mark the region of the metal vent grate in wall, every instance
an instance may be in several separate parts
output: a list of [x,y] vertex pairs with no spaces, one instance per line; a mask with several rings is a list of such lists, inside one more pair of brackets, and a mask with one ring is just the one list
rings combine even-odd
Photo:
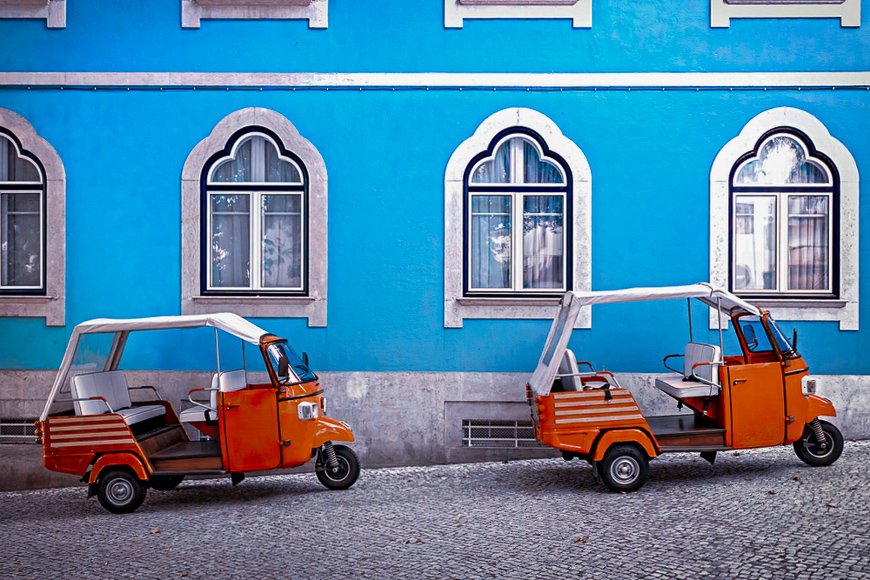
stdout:
[[0,418],[0,443],[17,443],[34,444],[36,443],[34,419],[16,418]]
[[463,433],[462,446],[469,447],[510,448],[533,447],[539,446],[534,437],[533,427],[531,421],[473,419],[463,419],[462,424]]

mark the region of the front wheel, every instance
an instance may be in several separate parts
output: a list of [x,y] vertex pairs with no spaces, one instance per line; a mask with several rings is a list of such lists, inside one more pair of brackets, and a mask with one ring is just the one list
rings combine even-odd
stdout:
[[144,500],[147,489],[136,476],[126,470],[114,469],[101,476],[98,488],[98,500],[104,508],[112,513],[119,514],[134,512]]
[[827,466],[833,464],[842,454],[844,443],[842,435],[837,427],[827,421],[819,420],[823,436],[820,442],[811,424],[806,426],[802,438],[792,444],[799,459],[811,466]]
[[608,449],[602,461],[597,466],[599,476],[608,488],[617,492],[631,492],[640,489],[648,479],[649,475],[648,457],[636,447],[629,445],[616,445]]
[[360,463],[354,451],[348,447],[343,445],[333,445],[337,465],[331,467],[323,452],[321,452],[323,459],[322,464],[319,463],[316,471],[316,475],[320,482],[326,487],[333,490],[342,490],[350,487],[357,481],[360,471]]

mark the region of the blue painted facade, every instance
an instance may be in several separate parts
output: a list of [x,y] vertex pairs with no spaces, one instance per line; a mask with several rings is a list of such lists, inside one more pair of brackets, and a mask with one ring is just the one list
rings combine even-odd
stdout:
[[[114,90],[1,88],[0,105],[23,116],[59,153],[67,174],[66,327],[47,327],[42,319],[0,318],[0,368],[48,369],[57,367],[73,324],[93,317],[132,317],[180,313],[180,175],[189,152],[226,115],[246,107],[266,107],[286,116],[323,156],[329,176],[328,326],[310,329],[304,320],[269,319],[258,322],[310,353],[314,367],[334,371],[531,371],[541,351],[549,321],[466,320],[462,329],[444,329],[444,171],[451,153],[492,113],[508,107],[529,107],[549,117],[585,153],[592,170],[592,289],[691,283],[709,278],[709,168],[718,151],[758,113],[779,106],[795,107],[814,115],[849,149],[861,172],[870,165],[870,90],[856,89],[557,90],[417,89],[192,90],[188,88]],[[870,72],[870,16],[856,29],[841,28],[837,20],[735,20],[728,29],[710,29],[708,2],[655,0],[630,6],[615,0],[595,0],[592,29],[572,29],[568,20],[466,21],[463,30],[445,30],[441,3],[386,0],[362,8],[341,0],[330,2],[328,30],[310,30],[302,21],[203,21],[201,29],[181,29],[178,1],[126,2],[110,8],[96,0],[69,1],[66,29],[47,30],[41,21],[0,20],[0,71],[203,72]],[[582,358],[621,372],[659,372],[664,353],[680,351],[686,337],[683,303],[595,307],[592,329],[576,332],[572,344]],[[861,331],[841,331],[834,322],[784,322],[786,330],[796,325],[814,373],[870,374],[870,266],[860,271]],[[182,356],[178,341],[195,342],[192,336],[155,338],[146,357],[125,360],[128,366],[204,369],[213,367],[207,347],[201,358]],[[860,259],[870,254],[870,215],[864,202],[860,215]],[[867,178],[859,186],[863,202],[870,184]],[[698,309],[696,330],[706,325]]]

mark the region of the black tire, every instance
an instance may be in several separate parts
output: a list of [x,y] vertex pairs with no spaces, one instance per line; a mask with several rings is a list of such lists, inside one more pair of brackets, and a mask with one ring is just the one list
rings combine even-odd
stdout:
[[338,463],[338,468],[334,470],[329,467],[324,457],[322,469],[318,468],[316,474],[319,481],[326,487],[333,490],[342,490],[350,487],[357,481],[360,471],[360,464],[358,458],[352,449],[343,445],[334,445],[334,449]]
[[644,453],[632,445],[614,445],[609,448],[603,459],[597,466],[599,476],[609,489],[616,492],[632,492],[641,488],[648,479],[649,475],[648,459]]
[[136,510],[144,501],[147,489],[137,477],[127,470],[113,469],[103,474],[100,478],[97,495],[102,506],[111,513],[119,514],[130,513]]
[[150,488],[161,491],[171,491],[178,487],[184,478],[181,474],[176,476],[153,476],[148,482]]
[[807,425],[801,438],[793,443],[794,450],[799,459],[808,465],[816,467],[831,465],[839,458],[843,451],[844,443],[842,435],[837,427],[827,421],[819,420],[825,437],[825,443],[823,447],[818,440],[811,426]]

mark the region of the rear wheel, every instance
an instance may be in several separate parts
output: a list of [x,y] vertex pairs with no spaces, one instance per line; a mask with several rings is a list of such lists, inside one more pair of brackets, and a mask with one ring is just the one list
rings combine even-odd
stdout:
[[333,490],[342,490],[351,487],[356,481],[360,472],[360,464],[356,455],[352,449],[343,445],[333,445],[337,464],[338,465],[331,467],[324,456],[322,465],[318,466],[316,473],[317,477],[322,484],[326,487]]
[[110,512],[117,514],[129,513],[135,511],[142,503],[146,494],[146,488],[136,476],[125,470],[116,469],[109,471],[101,476],[98,489],[98,499],[102,506]]
[[794,442],[793,446],[796,454],[803,462],[811,466],[825,466],[830,465],[836,461],[842,453],[844,444],[842,435],[837,427],[827,421],[819,420],[824,441],[820,441],[811,425],[806,426],[802,438]]
[[616,445],[608,449],[602,461],[597,465],[598,473],[605,485],[613,491],[622,492],[630,492],[638,490],[648,480],[649,472],[648,459],[645,454],[635,447],[630,445]]
[[170,491],[175,489],[183,480],[183,476],[179,475],[180,476],[156,476],[149,479],[149,487],[161,491]]

